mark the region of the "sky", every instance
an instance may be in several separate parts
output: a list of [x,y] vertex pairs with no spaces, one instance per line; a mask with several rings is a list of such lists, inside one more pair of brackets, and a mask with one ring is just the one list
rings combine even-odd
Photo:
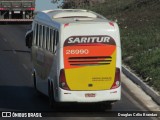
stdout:
[[[36,0],[36,11],[39,11],[51,9],[56,9],[57,8],[57,4],[55,4],[51,3],[51,0]],[[61,3],[60,1],[59,3]],[[61,0],[61,1],[62,1],[63,0]]]

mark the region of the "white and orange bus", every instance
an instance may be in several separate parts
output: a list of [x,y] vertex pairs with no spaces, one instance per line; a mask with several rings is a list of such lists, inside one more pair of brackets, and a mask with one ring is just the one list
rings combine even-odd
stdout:
[[31,49],[31,53],[33,65],[33,73],[34,85],[37,90],[46,95],[49,96],[51,103],[55,102],[69,102],[92,103],[105,103],[110,104],[121,99],[121,47],[120,40],[119,29],[116,23],[108,20],[100,15],[91,11],[76,9],[69,9],[67,10],[64,9],[60,10],[49,10],[43,11],[38,13],[35,18],[32,25],[32,29],[26,34],[26,45]]

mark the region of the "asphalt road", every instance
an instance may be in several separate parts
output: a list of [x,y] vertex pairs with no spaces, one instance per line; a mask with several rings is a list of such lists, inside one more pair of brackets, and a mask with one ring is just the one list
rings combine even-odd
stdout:
[[[54,113],[55,117],[56,115],[64,117],[68,116],[72,117],[73,115],[79,117],[76,119],[86,119],[86,120],[90,119],[103,120],[107,112],[101,112],[99,115],[99,112],[96,106],[74,104],[70,104],[64,107],[59,108],[58,110],[52,109],[49,106],[49,102],[47,97],[36,93],[36,92],[33,87],[33,82],[31,78],[31,70],[32,66],[31,61],[29,50],[26,46],[25,48],[25,42],[24,37],[27,30],[31,26],[27,25],[0,25],[0,111],[30,111],[49,112]],[[134,96],[123,84],[122,87],[122,100],[118,102],[113,105],[113,109],[110,111],[148,111],[148,109],[136,98]],[[153,119],[148,117],[144,118],[139,117],[133,118],[133,117],[129,119],[143,119],[148,120]],[[119,118],[107,118],[110,119],[125,119],[121,117]],[[95,115],[91,118],[87,118],[87,116],[91,116],[89,115]],[[67,117],[68,118],[59,118],[60,120],[63,119],[71,119]],[[84,117],[82,118],[78,118],[82,116]]]

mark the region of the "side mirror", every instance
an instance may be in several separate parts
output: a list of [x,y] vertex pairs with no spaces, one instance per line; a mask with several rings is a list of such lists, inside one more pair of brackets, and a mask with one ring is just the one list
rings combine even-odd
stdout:
[[33,35],[33,31],[31,30],[27,32],[25,38],[26,46],[29,48],[33,47],[32,46]]

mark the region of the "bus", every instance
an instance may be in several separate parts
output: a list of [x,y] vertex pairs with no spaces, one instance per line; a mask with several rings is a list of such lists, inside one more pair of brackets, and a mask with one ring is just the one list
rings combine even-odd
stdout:
[[26,33],[26,46],[31,48],[31,56],[33,64],[33,77],[34,85],[35,89],[44,94],[48,96],[51,104],[55,103],[99,103],[106,107],[113,105],[111,104],[121,99],[121,44],[120,39],[119,28],[117,24],[94,12],[86,10],[78,9],[61,9],[57,10],[47,10],[37,13],[34,20],[32,24],[32,29]]

